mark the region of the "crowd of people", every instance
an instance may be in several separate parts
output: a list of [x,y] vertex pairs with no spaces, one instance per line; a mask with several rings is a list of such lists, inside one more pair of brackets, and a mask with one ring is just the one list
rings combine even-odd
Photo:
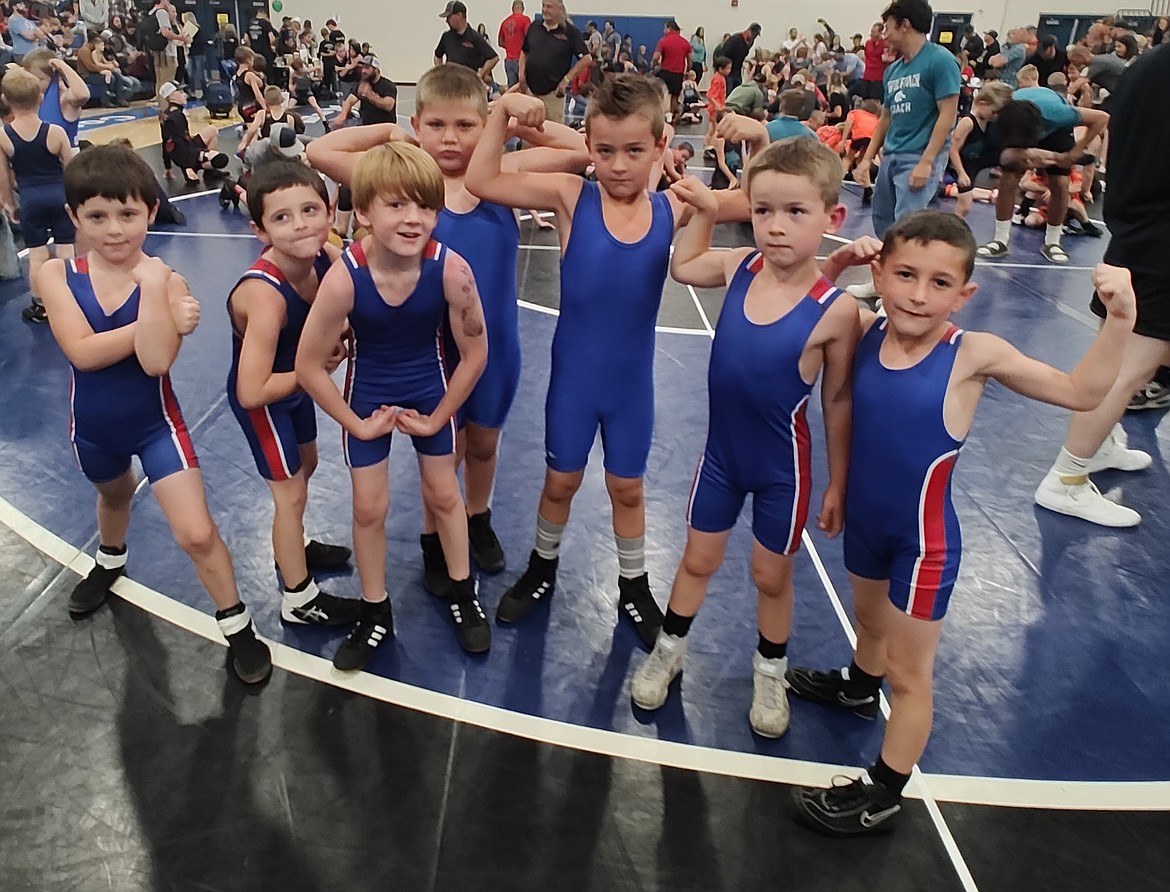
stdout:
[[[386,572],[387,466],[394,433],[410,436],[421,473],[423,585],[446,605],[458,644],[473,655],[489,650],[493,633],[475,579],[509,564],[489,509],[501,433],[517,390],[521,364],[516,281],[520,208],[553,213],[562,254],[559,309],[545,409],[546,471],[525,568],[496,605],[495,621],[510,626],[549,606],[572,504],[600,429],[617,561],[614,608],[650,651],[632,679],[632,701],[645,711],[661,708],[683,666],[688,636],[748,495],[752,495],[752,576],[759,593],[750,727],[769,738],[788,730],[788,692],[872,719],[887,681],[891,710],[882,746],[867,770],[839,785],[798,791],[797,816],[814,829],[843,836],[887,828],[931,732],[933,660],[962,555],[951,475],[987,381],[1074,412],[1066,442],[1035,495],[1041,506],[1109,526],[1134,526],[1138,514],[1101,496],[1089,476],[1102,469],[1140,470],[1151,463],[1115,426],[1128,401],[1170,357],[1165,274],[1167,177],[1147,128],[1167,125],[1155,105],[1170,73],[1162,23],[1148,40],[1106,20],[1066,50],[1022,28],[945,48],[929,41],[933,12],[925,0],[894,0],[848,49],[827,21],[809,38],[792,29],[773,53],[761,49],[758,23],[724,37],[708,55],[701,27],[689,39],[672,19],[655,47],[633,49],[608,21],[575,27],[561,0],[545,0],[534,24],[518,0],[497,33],[508,84],[493,85],[500,56],[461,0],[451,0],[431,70],[419,74],[409,131],[397,123],[397,92],[368,46],[348,42],[331,19],[319,44],[309,22],[255,19],[230,55],[250,174],[224,186],[223,203],[244,204],[264,251],[227,297],[234,339],[227,398],[273,501],[272,539],[285,623],[346,627],[333,659],[338,671],[362,670],[394,632]],[[126,146],[96,147],[72,156],[68,131],[37,110],[62,107],[68,89],[46,97],[64,63],[51,58],[45,75],[8,74],[1,90],[13,113],[0,141],[19,185],[22,219],[89,253],[39,262],[33,291],[75,373],[72,448],[98,495],[100,547],[68,605],[76,617],[98,610],[127,566],[127,533],[137,455],[180,546],[191,557],[244,682],[264,681],[271,656],[240,599],[230,557],[212,518],[168,370],[201,312],[186,280],[141,250],[159,190],[149,167]],[[1028,358],[998,336],[961,330],[949,320],[975,293],[975,259],[1005,256],[1013,217],[1043,213],[1045,260],[1060,264],[1071,173],[1090,203],[1108,150],[1110,250],[1092,275],[1100,334],[1070,374]],[[727,289],[709,358],[709,427],[688,503],[686,545],[664,611],[646,573],[644,476],[653,444],[655,323],[667,275],[689,286]],[[829,475],[814,524],[831,537],[844,532],[844,560],[853,584],[858,642],[849,666],[823,671],[787,665],[794,600],[792,562],[812,510],[807,406],[819,377]],[[313,572],[348,565],[350,548],[305,540],[304,516],[317,454],[316,407],[339,423],[353,486],[353,551],[362,597],[344,599],[321,589]],[[178,84],[170,45],[188,44],[166,0],[157,2],[155,24],[169,47],[152,53],[170,136],[163,151],[190,179],[226,168],[213,128],[191,135],[182,112],[195,75]],[[996,238],[979,247],[962,215],[928,209],[949,170],[961,197],[996,173]],[[330,92],[349,82],[342,112],[308,145],[286,99],[302,75]],[[845,174],[872,193],[873,232],[817,260],[822,239],[845,221],[840,194]],[[676,124],[707,118],[705,144],[718,164],[713,189],[685,169],[695,150],[672,145]],[[832,283],[849,267],[869,267],[881,313],[862,307]],[[750,222],[754,246],[713,250],[716,223]],[[600,270],[622,270],[622,289],[596,290]],[[581,113],[584,133],[564,123],[568,108]],[[345,362],[347,384],[339,390],[330,374]],[[12,211],[16,200],[3,178],[0,199]]]

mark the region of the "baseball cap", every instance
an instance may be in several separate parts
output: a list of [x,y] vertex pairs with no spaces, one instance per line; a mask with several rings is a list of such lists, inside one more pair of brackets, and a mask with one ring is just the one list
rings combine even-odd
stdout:
[[159,96],[163,101],[167,101],[175,93],[183,88],[172,80],[171,82],[166,82],[159,87]]
[[455,14],[467,15],[467,6],[460,0],[449,0],[444,10],[439,17],[445,19]]
[[757,36],[761,35],[761,27],[759,23],[754,22],[749,25],[748,30]]
[[303,152],[303,147],[293,127],[287,124],[277,122],[270,127],[269,146],[287,158],[296,158]]
[[378,58],[372,54],[362,57],[361,64],[364,66],[380,69],[380,62]]
[[995,30],[990,30],[985,33],[989,36],[994,39],[998,39],[998,32]]
[[107,41],[111,40],[114,36],[114,32],[110,29],[106,29],[101,32],[99,36],[103,41]]

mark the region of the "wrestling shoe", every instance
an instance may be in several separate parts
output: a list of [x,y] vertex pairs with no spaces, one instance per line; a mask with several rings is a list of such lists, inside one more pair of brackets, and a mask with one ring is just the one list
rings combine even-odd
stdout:
[[677,637],[661,631],[649,656],[635,674],[631,686],[631,696],[634,703],[642,709],[651,711],[659,709],[667,699],[669,686],[682,670],[687,646],[685,637]]
[[537,554],[535,550],[530,554],[528,566],[523,575],[505,593],[498,606],[496,616],[497,622],[510,623],[523,619],[540,603],[548,601],[555,592],[555,582],[559,558],[546,559]]
[[[99,551],[93,569],[75,586],[70,595],[68,603],[68,613],[76,619],[89,615],[101,607],[109,596],[111,587],[125,572],[126,551],[119,555],[109,555]],[[103,562],[115,566],[102,566]]]
[[902,809],[902,796],[871,781],[867,773],[863,771],[860,777],[852,779],[841,776],[833,778],[833,786],[826,788],[797,788],[794,793],[797,820],[811,829],[830,836],[851,836],[878,832],[890,829],[892,820]]
[[863,718],[871,720],[877,716],[880,704],[880,690],[869,692],[859,691],[843,676],[846,670],[836,669],[824,671],[793,666],[786,671],[785,678],[793,694],[809,701],[844,708]]
[[1146,452],[1128,447],[1128,434],[1119,423],[1114,428],[1093,457],[1089,460],[1088,473],[1094,473],[1109,469],[1128,471],[1146,470],[1152,463],[1152,457]]
[[425,590],[433,596],[446,599],[450,593],[450,581],[447,565],[438,533],[425,533],[420,536],[420,542],[423,558],[423,581]]
[[649,585],[648,574],[644,573],[640,576],[632,579],[619,576],[619,600],[618,605],[619,615],[632,623],[639,636],[648,649],[654,647],[664,620],[664,614],[654,599]]
[[358,671],[365,667],[383,641],[393,636],[393,617],[389,598],[375,603],[362,600],[359,606],[359,618],[346,638],[338,648],[333,659],[333,666],[340,671]]
[[1170,388],[1155,381],[1151,381],[1131,398],[1126,411],[1138,411],[1160,409],[1170,406]]
[[749,718],[753,731],[763,737],[775,739],[781,737],[789,727],[790,714],[785,677],[788,658],[766,659],[758,651],[753,654],[753,695]]
[[1107,499],[1090,479],[1083,483],[1068,484],[1062,481],[1061,476],[1050,470],[1041,482],[1034,494],[1035,503],[1054,512],[1080,518],[1099,525],[1117,528],[1132,527],[1140,523],[1141,517],[1138,512]]
[[478,600],[476,583],[473,578],[457,581],[451,581],[448,602],[451,617],[454,622],[459,643],[465,652],[472,654],[486,653],[491,647],[490,625]]
[[505,556],[501,545],[491,523],[491,512],[489,508],[483,512],[468,517],[468,530],[471,555],[477,565],[485,572],[493,574],[502,571],[505,565]]
[[323,543],[315,540],[310,540],[305,547],[305,556],[309,571],[334,571],[343,569],[348,566],[352,552],[350,548],[343,546]]
[[293,625],[309,625],[332,626],[351,625],[359,619],[360,599],[338,597],[320,590],[315,581],[310,580],[306,588],[298,592],[285,591],[282,598],[281,617],[282,623]]
[[216,613],[216,621],[229,646],[232,668],[239,679],[248,684],[259,684],[268,678],[272,670],[271,653],[266,643],[257,636],[255,627],[246,606],[240,603],[233,607]]

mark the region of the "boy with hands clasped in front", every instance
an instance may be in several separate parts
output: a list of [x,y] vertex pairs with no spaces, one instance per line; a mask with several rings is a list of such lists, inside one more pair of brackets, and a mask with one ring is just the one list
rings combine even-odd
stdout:
[[756,247],[712,251],[711,240],[718,207],[715,194],[693,177],[672,186],[674,193],[696,211],[675,249],[670,269],[676,281],[699,288],[729,288],[715,330],[708,375],[709,422],[707,440],[688,502],[686,548],[676,574],[666,615],[653,652],[634,676],[631,697],[643,709],[657,709],[664,704],[671,681],[681,672],[689,629],[724,558],[727,542],[748,494],[752,495],[752,576],[758,590],[758,646],[753,658],[753,697],[749,716],[752,728],[762,736],[777,738],[788,729],[789,713],[784,677],[793,606],[792,555],[798,550],[808,513],[811,491],[810,435],[805,414],[812,389],[823,367],[822,396],[830,475],[817,525],[833,537],[843,521],[850,424],[850,374],[859,328],[856,304],[822,276],[816,255],[824,233],[837,231],[846,216],[839,198],[840,162],[836,154],[816,140],[793,138],[774,143],[754,157],[745,175]]
[[872,267],[887,318],[869,316],[854,361],[852,443],[845,506],[844,559],[851,577],[858,643],[850,666],[826,672],[792,667],[786,677],[794,694],[873,718],[877,715],[882,678],[888,677],[891,691],[889,720],[879,756],[860,777],[826,789],[799,789],[795,797],[800,821],[831,835],[853,835],[882,829],[901,809],[902,792],[926,746],[931,727],[933,663],[949,599],[957,579],[961,550],[959,522],[951,500],[952,472],[987,382],[993,379],[1024,396],[1082,412],[1100,404],[1117,377],[1126,339],[1135,322],[1135,299],[1128,270],[1101,264],[1092,279],[1109,313],[1094,343],[1070,374],[1023,355],[1005,340],[989,333],[962,331],[949,320],[977,290],[970,280],[977,246],[966,224],[956,216],[929,210],[909,214],[890,227]]

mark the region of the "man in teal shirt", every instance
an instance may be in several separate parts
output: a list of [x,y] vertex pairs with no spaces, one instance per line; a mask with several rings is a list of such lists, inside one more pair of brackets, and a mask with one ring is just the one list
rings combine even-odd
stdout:
[[[956,119],[961,79],[957,60],[947,49],[927,41],[934,14],[927,0],[896,0],[882,13],[883,35],[889,49],[900,57],[887,68],[884,77],[884,106],[872,140],[854,174],[857,184],[870,187],[870,166],[879,149],[883,153],[872,201],[872,225],[879,240],[895,221],[912,212],[926,208],[935,195],[947,158],[947,144]],[[877,296],[871,282],[846,289],[855,297],[870,298]]]

